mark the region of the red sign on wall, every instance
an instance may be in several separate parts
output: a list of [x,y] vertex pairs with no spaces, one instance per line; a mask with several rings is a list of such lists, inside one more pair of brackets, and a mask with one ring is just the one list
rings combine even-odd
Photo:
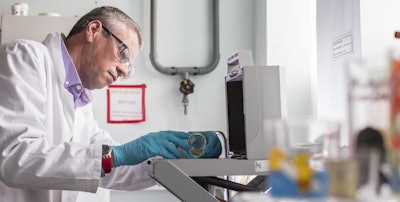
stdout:
[[145,90],[146,86],[144,83],[140,85],[112,85],[108,86],[107,93],[107,123],[136,123],[145,121],[146,118],[145,113]]

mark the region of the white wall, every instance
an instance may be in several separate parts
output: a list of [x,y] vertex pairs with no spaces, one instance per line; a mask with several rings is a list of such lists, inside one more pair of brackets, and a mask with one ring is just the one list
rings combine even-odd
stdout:
[[400,40],[393,37],[395,31],[400,31],[400,13],[398,9],[400,6],[400,2],[396,0],[387,0],[383,1],[375,0],[361,0],[360,3],[361,42],[362,58],[375,57],[385,57],[389,50],[395,48],[400,49]]
[[[314,50],[312,24],[313,0],[306,0],[300,1],[294,0],[281,2],[277,0],[220,0],[220,61],[218,67],[212,72],[206,75],[189,77],[196,84],[194,94],[189,95],[188,115],[184,116],[181,101],[182,97],[178,90],[181,76],[166,76],[156,71],[152,66],[149,59],[149,0],[99,0],[93,1],[71,0],[25,0],[30,6],[30,16],[42,12],[57,12],[64,16],[83,15],[92,8],[103,5],[110,5],[115,6],[126,12],[142,26],[145,37],[145,48],[136,61],[136,74],[128,80],[120,83],[127,84],[146,84],[146,105],[147,119],[144,123],[132,124],[106,124],[106,90],[100,90],[95,93],[95,114],[100,125],[110,132],[117,141],[126,142],[152,131],[171,129],[176,130],[220,130],[226,133],[226,126],[224,76],[226,72],[226,58],[238,50],[252,50],[255,64],[260,65],[282,65],[286,67],[289,105],[288,110],[289,115],[309,115],[314,113],[313,95],[314,71],[313,56]],[[159,26],[158,41],[159,59],[162,64],[180,66],[184,65],[201,66],[209,63],[211,51],[211,31],[208,22],[211,10],[209,1],[168,0],[159,2]],[[166,191],[156,191],[119,192],[111,192],[111,201],[176,201],[175,197]],[[0,1],[0,15],[9,14],[11,5],[19,1]]]

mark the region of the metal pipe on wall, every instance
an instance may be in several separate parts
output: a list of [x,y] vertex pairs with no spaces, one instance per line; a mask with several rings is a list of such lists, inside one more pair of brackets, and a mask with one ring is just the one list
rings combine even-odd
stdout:
[[150,18],[151,25],[150,26],[150,60],[155,69],[161,73],[169,75],[183,74],[198,75],[206,74],[214,70],[218,64],[220,58],[219,49],[219,0],[212,0],[213,4],[213,48],[212,61],[207,66],[201,67],[173,67],[175,66],[168,67],[161,65],[158,60],[157,51],[157,42],[156,38],[157,28],[157,0],[151,0],[150,7],[151,11]]

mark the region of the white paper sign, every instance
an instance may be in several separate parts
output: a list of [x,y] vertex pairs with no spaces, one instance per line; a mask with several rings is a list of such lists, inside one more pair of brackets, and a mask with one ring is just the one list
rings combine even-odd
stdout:
[[119,85],[109,86],[107,93],[108,103],[107,118],[108,116],[108,123],[131,123],[140,122],[145,120],[145,107],[144,96],[145,90],[144,90],[146,86],[144,85]]

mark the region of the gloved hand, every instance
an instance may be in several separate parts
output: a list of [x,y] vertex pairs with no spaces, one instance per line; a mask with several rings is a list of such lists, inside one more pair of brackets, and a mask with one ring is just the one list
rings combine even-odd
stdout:
[[[198,158],[217,158],[221,155],[222,149],[221,143],[215,131],[201,131],[201,132],[206,138],[206,148],[204,154]],[[195,158],[188,150],[184,150],[187,158]]]
[[152,157],[157,156],[161,156],[167,159],[181,158],[182,154],[178,151],[177,147],[181,147],[184,151],[189,149],[187,145],[187,139],[190,134],[185,132],[171,131],[159,131],[161,132],[150,133],[132,141],[122,145],[118,146],[112,146],[113,153],[114,157],[114,167],[125,165],[133,165],[138,164]]
[[202,133],[206,136],[207,143],[205,152],[202,158],[216,158],[220,156],[222,151],[222,148],[221,143],[215,131],[206,131]]

